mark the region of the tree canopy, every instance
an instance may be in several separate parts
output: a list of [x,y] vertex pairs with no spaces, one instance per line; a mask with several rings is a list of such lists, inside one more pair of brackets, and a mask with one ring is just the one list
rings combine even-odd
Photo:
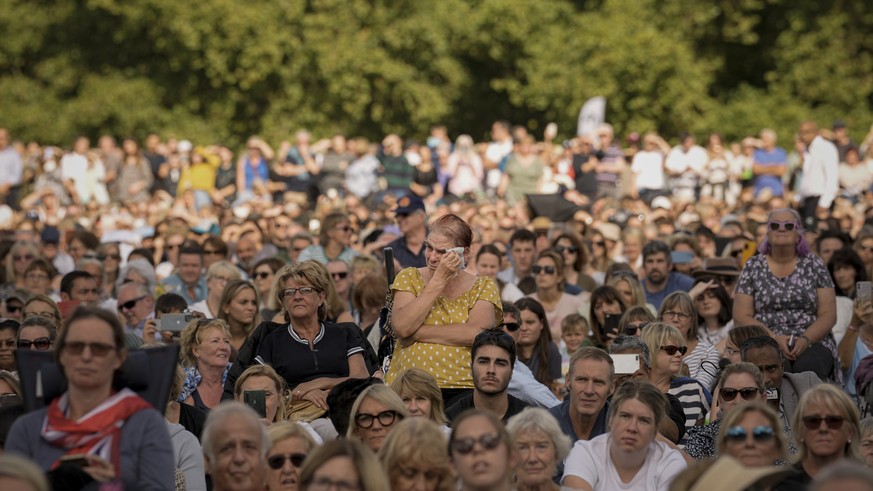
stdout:
[[770,126],[789,139],[802,119],[813,119],[824,125],[843,118],[857,138],[865,133],[873,118],[873,40],[873,3],[844,0],[658,0],[268,0],[184,2],[173,0],[5,0],[0,7],[0,122],[18,138],[67,145],[76,134],[144,137],[149,132],[182,136],[204,143],[218,140],[235,144],[254,133],[275,141],[304,126],[320,136],[335,132],[379,138],[389,132],[422,139],[432,124],[445,124],[454,135],[464,132],[484,140],[493,120],[506,119],[539,132],[548,121],[557,121],[562,137],[572,135],[580,106],[591,96],[607,97],[607,118],[620,134],[656,130],[669,137],[687,129],[701,136],[714,130],[733,140]]

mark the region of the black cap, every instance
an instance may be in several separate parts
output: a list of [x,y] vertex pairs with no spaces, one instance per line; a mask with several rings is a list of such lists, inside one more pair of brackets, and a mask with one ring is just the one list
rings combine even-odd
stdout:
[[60,240],[60,235],[59,231],[56,227],[50,226],[46,226],[41,233],[41,242],[44,244],[59,244]]

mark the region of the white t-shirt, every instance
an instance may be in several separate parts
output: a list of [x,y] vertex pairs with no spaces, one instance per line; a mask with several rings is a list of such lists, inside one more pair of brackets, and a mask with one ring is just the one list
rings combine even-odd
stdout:
[[631,170],[636,176],[636,185],[638,189],[648,189],[659,190],[663,189],[665,184],[664,179],[663,163],[664,157],[662,153],[658,151],[647,151],[643,150],[636,153],[633,159]]
[[565,460],[565,469],[563,478],[572,475],[583,479],[591,485],[594,491],[628,490],[637,491],[667,491],[672,481],[687,465],[680,453],[661,442],[655,441],[650,444],[647,456],[643,466],[629,483],[621,482],[610,456],[609,447],[610,434],[606,433],[588,441],[578,440]]

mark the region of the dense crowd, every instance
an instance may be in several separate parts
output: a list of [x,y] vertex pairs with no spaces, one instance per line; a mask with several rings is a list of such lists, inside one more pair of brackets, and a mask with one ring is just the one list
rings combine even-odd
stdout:
[[[769,128],[733,144],[712,133],[700,147],[691,134],[680,135],[674,147],[654,132],[617,139],[609,125],[559,144],[551,124],[540,142],[524,128],[497,121],[486,143],[462,134],[452,142],[445,127],[434,127],[425,143],[389,135],[378,143],[338,135],[314,142],[306,130],[275,146],[251,136],[242,150],[150,135],[145,141],[77,138],[68,149],[14,140],[0,127],[0,357],[0,489],[16,483],[26,489],[356,490],[715,489],[827,490],[873,488],[873,287],[873,131],[857,146],[840,120],[827,130],[805,121],[787,151]],[[66,384],[57,389],[26,362],[49,351]],[[176,347],[180,355],[173,376],[142,368]],[[152,401],[147,390],[169,385],[168,400]]]

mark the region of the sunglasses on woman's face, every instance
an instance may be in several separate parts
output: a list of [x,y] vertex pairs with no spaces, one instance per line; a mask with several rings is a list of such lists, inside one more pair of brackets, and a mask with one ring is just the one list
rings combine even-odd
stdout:
[[774,231],[782,230],[789,231],[794,231],[798,226],[797,222],[792,220],[793,221],[772,221],[768,222],[768,226],[769,230]]
[[43,338],[38,338],[32,341],[28,340],[20,339],[17,342],[17,348],[26,350],[27,349],[31,349],[31,345],[34,349],[40,351],[45,351],[51,348],[52,341],[47,337],[41,337]]
[[624,333],[627,335],[633,336],[637,335],[638,331],[639,331],[646,327],[649,324],[646,322],[641,322],[643,323],[629,324],[624,328]]
[[579,249],[578,248],[577,246],[557,246],[554,248],[557,252],[562,253],[566,252],[573,253],[577,253]]
[[746,401],[752,401],[759,395],[760,389],[756,387],[748,387],[740,389],[724,388],[720,388],[720,397],[725,401],[733,401],[738,394]]
[[506,322],[499,325],[498,326],[498,327],[503,328],[510,332],[514,332],[518,330],[520,328],[520,324],[517,322]]
[[292,453],[294,454],[280,455],[276,455],[268,457],[267,462],[270,467],[275,470],[281,469],[283,467],[286,460],[290,461],[293,466],[297,468],[301,468],[306,457],[306,454],[298,453]]
[[[767,442],[772,440],[774,436],[774,428],[767,426],[758,426],[752,429],[751,434],[752,437],[755,442]],[[742,443],[746,441],[749,434],[746,429],[740,426],[736,426],[728,429],[725,438],[728,442],[738,443]]]
[[477,438],[471,437],[455,439],[451,444],[453,451],[459,454],[464,455],[471,453],[474,449],[477,442],[485,450],[493,450],[501,443],[501,437],[499,433],[486,433]]
[[536,265],[532,267],[532,274],[537,275],[544,273],[548,275],[552,275],[556,273],[556,268],[553,266],[542,266]]
[[819,429],[823,421],[829,430],[830,429],[837,430],[841,428],[845,419],[841,416],[829,415],[824,417],[820,416],[807,416],[802,418],[805,427],[810,430]]
[[688,349],[687,346],[681,346],[669,345],[667,346],[661,346],[660,349],[666,352],[669,356],[673,356],[677,353],[679,353],[683,356],[685,355]]

